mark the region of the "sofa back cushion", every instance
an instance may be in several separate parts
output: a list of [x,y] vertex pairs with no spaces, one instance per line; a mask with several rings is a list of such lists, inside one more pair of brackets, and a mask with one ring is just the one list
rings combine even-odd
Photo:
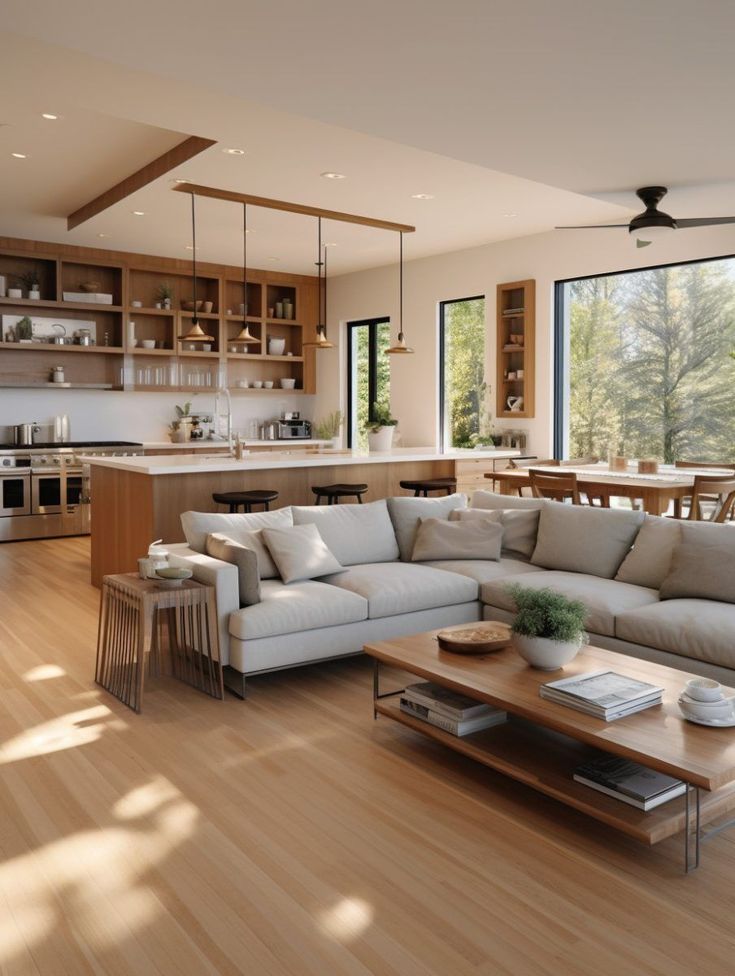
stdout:
[[416,535],[412,557],[413,561],[443,560],[450,559],[473,560],[500,560],[503,529],[499,522],[487,518],[465,521],[452,521],[436,518],[421,519]]
[[472,495],[470,507],[474,509],[515,509],[538,510],[546,507],[548,500],[530,497],[521,497],[510,495],[500,494],[485,490],[477,490]]
[[264,527],[282,528],[294,525],[290,507],[269,512],[241,514],[207,513],[189,511],[181,514],[182,526],[188,545],[197,552],[205,553],[207,535],[215,533],[221,534],[254,550],[257,554],[258,567],[261,580],[279,577],[278,570],[262,540],[260,533]]
[[212,533],[206,537],[206,553],[214,558],[235,565],[238,570],[239,598],[241,607],[254,605],[260,602],[260,579],[258,567],[257,553],[252,549],[220,533]]
[[292,511],[294,525],[309,524],[316,525],[325,543],[343,566],[399,560],[399,549],[386,501],[380,500],[371,503],[327,506],[293,506]]
[[615,577],[618,581],[656,589],[660,588],[670,569],[674,550],[681,540],[681,521],[664,518],[658,516],[646,515],[632,549],[626,556]]
[[314,579],[331,574],[342,572],[344,568],[329,549],[322,538],[315,524],[291,525],[285,528],[266,528],[262,530],[263,538],[285,584]]
[[660,595],[661,600],[683,598],[706,599],[735,604],[735,530],[731,526],[716,524],[681,522],[681,542],[674,550],[670,570],[661,586]]
[[540,511],[537,542],[531,562],[545,568],[574,572],[612,579],[632,546],[644,517],[644,513],[624,510],[594,508],[590,506],[569,505],[559,502],[551,502]]
[[532,555],[536,545],[539,517],[539,510],[532,510],[510,509],[506,510],[494,509],[471,509],[457,510],[450,514],[450,520],[470,521],[489,518],[502,526],[503,532],[501,547],[501,553],[510,557],[522,557],[529,560]]
[[388,509],[399,548],[401,561],[411,562],[417,529],[422,518],[439,518],[448,519],[451,512],[467,506],[467,495],[457,493],[452,495],[438,498],[419,498],[404,496],[398,496],[387,499]]

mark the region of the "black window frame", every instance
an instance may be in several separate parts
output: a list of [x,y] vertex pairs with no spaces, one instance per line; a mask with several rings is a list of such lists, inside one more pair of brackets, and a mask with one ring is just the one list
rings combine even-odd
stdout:
[[352,355],[353,345],[353,330],[360,328],[368,327],[368,393],[369,397],[368,414],[370,421],[374,420],[374,413],[373,406],[377,399],[378,326],[390,323],[390,316],[383,316],[347,322],[346,344],[347,358],[347,448],[353,448],[353,359]]
[[553,377],[554,385],[553,408],[553,457],[559,460],[563,458],[564,442],[568,405],[565,400],[566,352],[565,320],[566,316],[565,297],[565,286],[573,282],[669,268],[709,263],[716,261],[735,259],[735,254],[729,253],[700,258],[655,264],[593,274],[579,275],[556,280],[554,284],[554,360]]
[[481,294],[468,297],[440,301],[439,305],[438,370],[439,444],[439,452],[444,454],[447,449],[445,434],[445,411],[446,407],[445,386],[445,350],[446,346],[445,333],[445,311],[447,306],[465,302],[478,300],[487,301],[486,295]]

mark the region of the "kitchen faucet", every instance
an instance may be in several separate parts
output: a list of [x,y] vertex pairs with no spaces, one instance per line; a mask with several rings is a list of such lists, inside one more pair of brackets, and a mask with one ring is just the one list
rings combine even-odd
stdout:
[[[232,409],[231,396],[226,386],[221,386],[215,394],[213,435],[226,440],[231,456],[233,452],[232,427]],[[221,406],[221,399],[223,397],[227,412],[223,415],[226,421],[226,434],[223,435],[221,429],[221,422],[223,416]]]

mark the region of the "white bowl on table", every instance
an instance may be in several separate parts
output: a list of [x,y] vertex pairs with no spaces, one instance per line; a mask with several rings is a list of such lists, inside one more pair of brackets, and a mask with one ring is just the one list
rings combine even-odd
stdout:
[[685,691],[679,698],[679,707],[685,717],[691,717],[700,721],[718,721],[732,719],[735,715],[735,698],[723,698],[718,701],[702,702],[690,697]]
[[702,677],[698,677],[690,680],[686,683],[685,690],[686,695],[690,698],[702,702],[716,702],[720,701],[724,698],[722,687],[719,682],[709,678]]

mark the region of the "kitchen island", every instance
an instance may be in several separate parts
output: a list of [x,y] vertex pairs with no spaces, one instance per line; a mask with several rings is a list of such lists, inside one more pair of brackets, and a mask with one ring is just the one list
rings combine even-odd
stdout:
[[159,538],[169,543],[184,541],[179,515],[186,510],[217,511],[212,492],[271,488],[280,492],[276,507],[314,503],[313,486],[341,482],[369,484],[365,502],[404,493],[399,484],[401,480],[456,476],[459,491],[491,487],[484,474],[494,471],[496,464],[520,455],[518,450],[457,451],[441,455],[433,448],[409,448],[370,454],[346,451],[299,451],[298,455],[278,452],[246,454],[241,460],[219,454],[198,453],[128,457],[91,457],[85,460],[90,464],[91,514],[91,580],[98,587],[105,574],[136,571],[138,558],[146,553],[150,542]]

